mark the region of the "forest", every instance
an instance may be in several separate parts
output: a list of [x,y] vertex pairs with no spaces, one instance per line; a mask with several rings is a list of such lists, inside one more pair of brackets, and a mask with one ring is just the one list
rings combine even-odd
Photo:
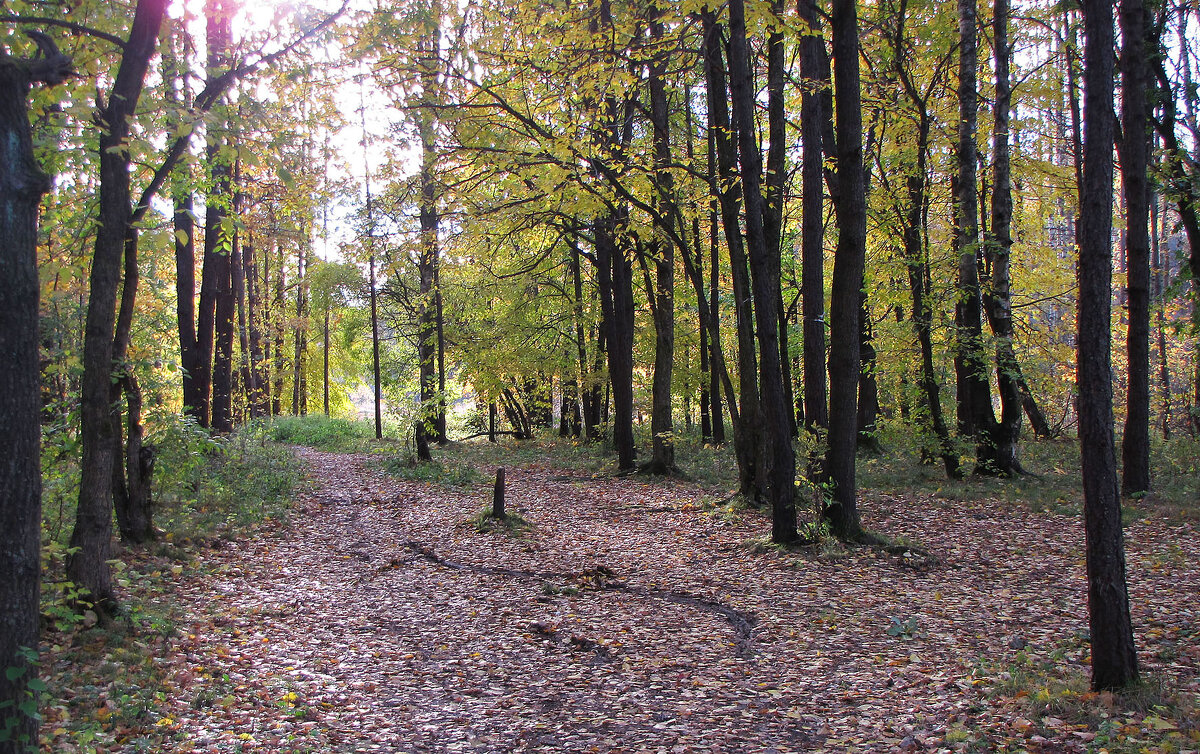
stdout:
[[1200,7],[1189,0],[678,0],[0,0],[0,753],[36,751],[1196,751],[1200,746],[1200,116]]

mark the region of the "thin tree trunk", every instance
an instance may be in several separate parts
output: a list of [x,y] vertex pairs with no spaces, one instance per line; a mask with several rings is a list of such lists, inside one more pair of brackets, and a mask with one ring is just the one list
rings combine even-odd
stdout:
[[976,440],[976,473],[997,474],[996,449],[991,442],[996,424],[988,379],[989,370],[982,343],[982,306],[979,273],[979,226],[976,134],[978,117],[977,68],[978,62],[976,0],[959,0],[959,123],[956,153],[957,163],[954,243],[958,261],[955,364],[959,433]]
[[708,98],[709,122],[716,154],[717,171],[710,190],[718,198],[729,254],[736,320],[740,406],[737,419],[733,424],[735,451],[739,468],[740,493],[749,500],[758,500],[763,482],[760,478],[759,435],[762,427],[758,383],[758,367],[755,347],[753,301],[748,278],[740,219],[741,178],[737,170],[737,148],[727,106],[725,66],[722,57],[722,29],[713,13],[701,13],[704,26],[704,59]]
[[799,9],[801,18],[807,25],[810,33],[801,40],[801,70],[804,81],[801,110],[803,154],[802,159],[803,208],[802,227],[802,289],[801,314],[803,323],[804,395],[804,413],[809,431],[824,431],[828,426],[828,412],[825,355],[824,264],[824,201],[823,178],[824,174],[822,132],[825,119],[822,89],[827,89],[829,77],[823,52],[824,42],[820,32],[817,0],[800,0]]
[[674,245],[669,239],[674,230],[674,219],[679,210],[672,205],[673,182],[669,167],[671,160],[668,105],[665,81],[667,59],[662,47],[663,29],[658,10],[652,7],[650,11],[650,38],[657,51],[649,66],[648,84],[653,135],[655,193],[653,202],[665,227],[656,234],[651,244],[656,272],[654,290],[646,293],[654,296],[653,318],[655,333],[655,357],[652,384],[652,405],[651,418],[652,456],[644,471],[655,474],[670,474],[676,472],[674,433],[672,410],[672,387],[675,344],[674,323]]
[[1022,398],[1018,380],[1020,372],[1013,345],[1014,332],[1012,317],[1010,263],[1012,241],[1011,232],[1012,207],[1009,128],[1011,103],[1010,50],[1007,33],[1009,8],[1008,0],[997,0],[994,6],[993,31],[995,54],[996,95],[993,118],[993,181],[991,203],[992,225],[984,250],[990,272],[989,286],[984,296],[984,304],[996,342],[996,369],[1001,408],[1000,420],[991,426],[993,433],[989,441],[994,450],[995,474],[1009,477],[1020,470],[1017,452],[1022,410]]

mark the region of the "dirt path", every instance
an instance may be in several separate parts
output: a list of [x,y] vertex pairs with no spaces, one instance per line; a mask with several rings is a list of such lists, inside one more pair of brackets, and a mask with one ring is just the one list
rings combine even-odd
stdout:
[[[195,622],[181,627],[186,663],[173,680],[192,691],[168,703],[178,751],[663,751],[667,752],[918,751],[1020,743],[1033,750],[1082,751],[1088,736],[1082,725],[1032,723],[987,692],[999,666],[1021,655],[1077,664],[1086,658],[1081,536],[1073,519],[994,509],[985,504],[873,499],[867,504],[871,527],[920,542],[936,560],[885,555],[871,551],[783,554],[746,545],[767,528],[757,516],[730,520],[698,510],[693,487],[624,479],[572,478],[560,470],[534,466],[508,468],[508,499],[535,527],[522,538],[478,533],[466,522],[489,494],[393,480],[361,458],[300,450],[316,481],[289,528],[213,552],[212,576],[184,583],[180,594]],[[1190,530],[1170,539],[1184,567],[1155,568],[1169,545],[1142,543],[1136,526],[1130,533],[1137,628],[1179,636],[1195,619],[1164,593],[1197,595],[1199,553]],[[1166,660],[1148,659],[1166,673],[1195,679],[1198,656],[1194,645]],[[894,616],[904,627],[889,636]]]

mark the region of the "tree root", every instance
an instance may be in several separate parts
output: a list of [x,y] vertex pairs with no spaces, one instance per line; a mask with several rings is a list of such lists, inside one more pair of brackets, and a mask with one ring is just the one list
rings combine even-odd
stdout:
[[[614,578],[611,570],[603,566],[580,572],[570,573],[539,571],[457,563],[443,558],[427,547],[414,541],[405,541],[402,546],[419,557],[437,566],[460,571],[542,581],[572,581],[578,583],[583,590],[612,591],[639,597],[647,597],[678,605],[689,607],[724,618],[731,626],[734,632],[737,655],[745,659],[752,656],[752,633],[758,622],[757,617],[719,602],[673,590],[656,589],[633,585]],[[404,562],[394,557],[386,567],[377,570],[376,574],[398,567]]]

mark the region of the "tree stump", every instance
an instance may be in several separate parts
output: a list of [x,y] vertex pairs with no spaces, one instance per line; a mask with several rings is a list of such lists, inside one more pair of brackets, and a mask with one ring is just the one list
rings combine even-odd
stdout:
[[492,510],[492,517],[499,520],[503,520],[506,518],[505,507],[505,469],[501,467],[497,469],[493,493]]

